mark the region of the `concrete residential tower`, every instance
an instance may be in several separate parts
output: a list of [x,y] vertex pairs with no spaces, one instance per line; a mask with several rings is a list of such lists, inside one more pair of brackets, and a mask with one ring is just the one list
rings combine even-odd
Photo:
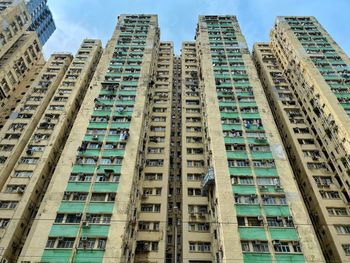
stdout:
[[[298,263],[347,262],[350,252],[348,139],[350,106],[347,94],[350,61],[313,17],[279,17],[272,31],[270,43],[256,43],[252,58],[235,16],[224,15],[199,16],[194,40],[183,42],[180,56],[175,56],[173,42],[161,41],[157,15],[148,14],[124,14],[119,16],[114,32],[103,50],[99,40],[85,38],[75,56],[65,53],[54,53],[30,80],[11,110],[4,111],[0,135],[0,262],[33,262],[212,263],[246,262],[251,263]],[[11,75],[0,69],[2,98],[8,98],[16,90],[11,85]],[[27,25],[21,33],[37,43],[33,46],[39,57],[40,46],[36,34],[26,33]],[[12,41],[5,29],[2,34],[7,41],[2,43],[3,47],[10,48]],[[27,12],[18,7],[12,7],[14,13],[30,19]],[[14,77],[13,66],[10,58],[6,64]],[[4,57],[7,53],[1,49],[0,55]],[[32,54],[29,44],[27,55]]]
[[350,109],[349,91],[350,79],[350,60],[314,17],[278,17],[275,26],[271,32],[271,41],[267,43],[258,43],[254,45],[254,59],[266,94],[292,164],[293,169],[323,250],[327,262],[346,262],[350,260],[350,213],[349,209],[350,197],[350,180],[349,141],[350,123],[349,119]]
[[44,60],[42,55],[40,42],[35,32],[26,32],[32,20],[23,1],[10,1],[0,0],[0,21],[3,26],[0,29],[0,108],[1,112],[0,119],[0,129],[9,117],[9,116],[28,89],[36,74],[38,74],[44,65]]

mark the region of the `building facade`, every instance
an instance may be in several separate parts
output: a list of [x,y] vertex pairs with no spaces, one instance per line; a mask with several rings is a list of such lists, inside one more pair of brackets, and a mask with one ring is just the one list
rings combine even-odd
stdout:
[[3,26],[0,30],[0,108],[1,112],[0,121],[0,129],[2,127],[18,103],[26,92],[34,78],[40,71],[44,65],[44,61],[39,40],[35,32],[27,32],[28,27],[30,26],[31,20],[30,16],[23,1],[0,1],[0,21]]
[[274,28],[271,32],[271,41],[267,43],[257,43],[254,47],[254,60],[273,113],[283,139],[307,207],[327,262],[344,262],[349,261],[350,251],[349,235],[350,227],[350,218],[349,203],[350,199],[349,162],[348,154],[349,150],[349,103],[348,99],[349,75],[349,59],[341,49],[314,17],[278,17]]
[[65,53],[54,54],[29,84],[23,96],[5,122],[0,134],[0,262],[135,262],[139,263],[280,262],[346,262],[349,253],[348,194],[348,128],[347,81],[349,60],[314,18],[279,17],[271,33],[271,43],[256,43],[252,58],[235,16],[199,16],[195,40],[183,42],[180,56],[175,56],[172,42],[161,41],[157,15],[147,14],[119,15],[113,34],[103,51],[99,40],[85,39],[74,57]]
[[37,34],[41,44],[43,46],[54,32],[56,28],[51,12],[47,4],[47,0],[25,0],[27,8],[31,17],[32,22],[28,29],[30,31],[35,31]]
[[[18,115],[7,122],[6,127],[10,125],[1,143],[6,149],[6,153],[10,153],[9,158],[1,168],[1,198],[2,208],[1,215],[2,225],[7,227],[3,233],[0,245],[2,247],[1,256],[11,262],[15,262],[24,244],[50,180],[68,135],[84,96],[88,88],[93,74],[101,53],[101,41],[86,39],[83,43],[74,59],[68,54],[54,54],[43,69],[42,73],[34,83],[32,88],[18,106]],[[12,151],[8,150],[12,147]]]

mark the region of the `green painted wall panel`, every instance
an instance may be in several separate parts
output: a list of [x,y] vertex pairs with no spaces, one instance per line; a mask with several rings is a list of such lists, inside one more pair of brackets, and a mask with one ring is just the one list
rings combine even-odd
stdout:
[[79,224],[53,224],[49,235],[52,236],[61,236],[70,237],[74,237],[77,235],[79,228]]
[[121,166],[119,165],[100,165],[98,171],[99,172],[103,173],[104,172],[106,171],[104,170],[113,170],[115,174],[116,173],[120,173],[121,171]]
[[107,237],[108,235],[109,227],[111,226],[107,225],[102,225],[94,224],[90,224],[89,227],[83,227],[82,230],[82,236],[95,237]]
[[105,150],[102,152],[102,156],[108,156],[106,157],[113,156],[124,156],[125,150],[120,149],[117,149],[113,150]]
[[79,154],[79,155],[84,156],[99,156],[100,152],[100,150],[95,150],[96,149],[92,150],[87,150],[80,153]]
[[256,119],[256,118],[260,118],[260,114],[258,113],[242,113],[242,118],[249,118],[247,119],[251,118]]
[[301,254],[277,254],[276,257],[277,262],[280,263],[302,263],[306,262],[304,256]]
[[266,215],[269,216],[290,216],[290,211],[288,206],[274,205],[264,205],[264,210]]
[[256,175],[261,176],[278,176],[277,170],[274,168],[255,168],[255,171]]
[[222,128],[224,131],[237,130],[235,131],[242,130],[242,126],[239,124],[222,124]]
[[82,202],[76,202],[62,201],[60,206],[58,210],[60,212],[75,213],[79,213],[83,212],[84,208],[84,203]]
[[238,143],[244,143],[244,138],[242,137],[225,137],[224,140],[225,143],[233,143],[231,144]]
[[267,142],[267,139],[262,138],[258,139],[253,137],[248,137],[250,138],[247,138],[248,143],[251,144],[264,144],[264,146]]
[[93,192],[117,192],[118,187],[118,183],[112,182],[96,182],[93,187]]
[[68,263],[71,256],[72,250],[70,249],[45,249],[40,262],[45,263],[43,262],[54,263]]
[[111,114],[111,110],[96,110],[93,112],[93,116],[109,116]]
[[66,191],[77,192],[89,192],[90,187],[91,183],[81,182],[69,182],[67,185]]
[[221,117],[226,118],[235,118],[239,117],[239,114],[235,112],[220,112]]
[[113,114],[113,116],[124,117],[131,117],[132,115],[132,111],[125,111],[121,112],[115,111]]
[[96,166],[94,165],[90,165],[87,164],[83,165],[74,165],[72,171],[74,173],[94,173]]
[[269,231],[273,240],[291,240],[295,241],[299,240],[297,231],[293,228],[270,228]]
[[240,238],[242,239],[249,240],[267,240],[265,230],[263,227],[239,227]]
[[235,206],[237,215],[246,216],[257,216],[261,215],[261,210],[259,205],[244,205],[236,204]]
[[270,254],[266,253],[244,253],[243,255],[244,263],[271,263],[272,261],[272,257]]
[[240,107],[250,107],[257,106],[256,102],[241,102],[239,103]]
[[110,128],[119,129],[129,129],[130,123],[126,122],[128,123],[111,123]]
[[92,135],[85,135],[83,141],[85,141],[92,142],[90,141],[98,142],[102,142],[104,139],[104,135],[100,135],[96,136],[99,138],[97,140],[93,138],[95,137]]
[[120,136],[118,135],[111,135],[107,136],[107,137],[106,141],[109,142],[119,142],[120,140]]
[[104,251],[100,250],[81,250],[79,249],[76,254],[75,258],[74,259],[74,263],[88,263],[86,262],[93,263],[99,263],[103,261],[103,259]]
[[108,124],[107,122],[99,122],[101,123],[95,122],[90,122],[88,126],[88,128],[92,129],[96,129],[101,128],[101,129],[103,128],[107,128]]
[[271,152],[252,152],[252,158],[255,159],[273,159],[273,157]]
[[243,194],[256,194],[256,190],[255,186],[245,185],[234,185],[232,186],[232,190],[234,193]]
[[93,202],[95,203],[90,203],[88,206],[88,212],[91,213],[112,213],[113,211],[114,206],[114,202],[107,202],[109,203],[103,202]]
[[236,167],[232,168],[229,168],[230,175],[251,175],[252,173],[252,172],[251,168],[247,167]]
[[227,157],[229,158],[244,159],[248,159],[248,154],[246,152],[242,151],[227,151]]

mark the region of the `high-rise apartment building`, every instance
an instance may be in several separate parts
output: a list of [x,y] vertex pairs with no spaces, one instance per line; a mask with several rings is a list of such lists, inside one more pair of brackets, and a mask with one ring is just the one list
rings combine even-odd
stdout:
[[54,32],[56,28],[51,12],[47,4],[47,0],[25,0],[27,8],[31,17],[32,22],[28,29],[30,31],[35,31],[39,38],[41,45],[43,46]]
[[[166,118],[160,113],[151,120],[150,102],[155,83],[156,69],[158,63],[159,41],[159,31],[156,15],[121,15],[119,19],[118,25],[102,56],[91,85],[84,99],[83,104],[56,169],[45,197],[22,253],[20,260],[27,261],[39,260],[51,262],[102,262],[103,259],[109,262],[137,261],[141,256],[164,259],[165,243],[163,242],[167,212],[166,207],[160,205],[167,197],[167,174],[162,174],[164,167],[160,164],[170,161],[161,159],[145,159],[146,150],[145,146],[151,133],[150,122],[163,126]],[[160,181],[157,187],[151,185],[146,187],[143,177],[156,178]],[[171,50],[169,44],[164,44],[164,57],[169,59]],[[140,217],[144,220],[145,232],[137,231]],[[165,142],[164,132],[160,131],[161,135],[155,136],[154,141]],[[149,196],[149,200],[144,204],[142,196]],[[165,68],[170,63],[164,59]],[[166,83],[162,89],[168,89]],[[171,74],[169,69],[164,73]],[[166,138],[170,138],[169,131]]]
[[[18,262],[185,262],[189,263],[232,262],[325,262],[315,232],[295,180],[277,128],[275,124],[244,38],[234,16],[200,16],[195,41],[183,43],[181,57],[175,57],[172,42],[161,42],[156,15],[121,15],[112,37],[105,48],[68,137],[59,160],[51,163],[56,169],[46,177],[48,185],[42,201],[32,200],[38,209],[26,230],[25,238]],[[17,158],[44,165],[45,161],[35,149],[52,149],[59,138],[55,136],[51,144],[27,142]],[[10,172],[29,176],[30,194],[41,185],[39,178],[44,172],[44,168],[31,170],[29,165],[22,168],[16,163]],[[44,125],[46,130],[57,127],[56,118],[46,121],[44,111],[37,129]],[[58,111],[61,106],[56,102],[45,109]],[[28,186],[18,182],[21,190],[26,194]],[[4,258],[11,260],[17,255],[4,254]],[[71,86],[57,87],[56,93]],[[11,206],[12,212],[17,213],[17,206]],[[14,224],[9,217],[7,226]],[[69,81],[66,76],[60,85]],[[7,182],[3,187],[13,186]]]
[[1,256],[11,262],[15,262],[24,244],[50,180],[71,128],[91,80],[101,52],[101,41],[88,39],[83,42],[74,59],[68,54],[53,54],[18,106],[5,125],[0,135],[2,139],[0,143],[3,155],[0,170],[1,186],[0,198],[1,208],[0,215],[3,228],[0,244],[1,250]]
[[[47,10],[46,1],[27,1],[31,17],[22,1],[0,1],[0,20],[4,26],[0,30],[0,96],[1,102],[0,129],[0,262],[136,262],[140,263],[279,262],[346,262],[350,260],[350,210],[349,107],[350,60],[314,17],[278,17],[269,43],[257,43],[251,56],[235,16],[199,16],[195,40],[183,42],[180,56],[175,56],[172,42],[161,41],[157,15],[120,15],[114,33],[103,51],[100,40],[85,39],[74,57],[66,53],[54,53],[45,64],[40,49],[52,30],[51,15]],[[35,32],[26,31],[31,23],[38,33],[40,40]]]
[[323,261],[322,254],[300,194],[296,184],[277,129],[275,125],[244,38],[235,16],[201,16],[197,27],[196,44],[203,112],[202,119],[205,138],[204,146],[207,153],[205,163],[208,167],[208,172],[202,180],[202,190],[208,190],[208,217],[210,218],[212,235],[211,246],[202,244],[203,240],[195,239],[190,235],[189,244],[183,243],[183,247],[189,246],[189,253],[186,257],[191,257],[191,252],[203,252],[203,247],[211,252],[217,261],[229,262],[233,260],[247,262],[302,262]]
[[0,0],[0,22],[3,25],[0,30],[0,108],[1,112],[0,121],[0,128],[1,128],[25,93],[36,76],[40,71],[44,65],[44,61],[39,40],[35,32],[26,32],[31,22],[30,16],[23,1],[8,1]]
[[346,262],[350,260],[350,243],[349,239],[350,227],[350,187],[349,140],[350,124],[349,120],[350,106],[349,96],[350,74],[349,68],[350,60],[314,17],[278,17],[275,26],[271,32],[271,39],[269,43],[257,43],[254,47],[254,59],[266,94],[292,164],[295,175],[302,193],[327,262]]

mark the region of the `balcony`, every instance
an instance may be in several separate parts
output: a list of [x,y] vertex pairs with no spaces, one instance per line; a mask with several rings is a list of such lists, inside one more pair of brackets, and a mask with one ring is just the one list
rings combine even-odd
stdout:
[[203,191],[206,191],[209,187],[210,185],[214,184],[215,180],[214,172],[213,168],[209,167],[208,170],[208,171],[204,177],[203,178],[201,184],[202,189],[203,187]]

